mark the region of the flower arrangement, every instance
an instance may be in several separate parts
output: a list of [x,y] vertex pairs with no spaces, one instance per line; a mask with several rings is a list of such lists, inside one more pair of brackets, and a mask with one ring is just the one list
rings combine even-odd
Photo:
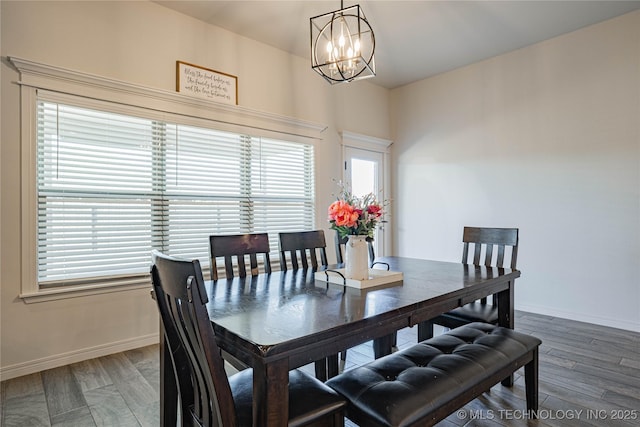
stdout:
[[362,197],[356,197],[351,192],[342,182],[338,182],[341,189],[338,199],[331,204],[328,209],[328,219],[331,224],[331,228],[337,231],[341,239],[349,235],[362,235],[367,236],[367,240],[372,239],[376,225],[382,220],[384,213],[384,203],[379,203],[374,194],[370,193]]

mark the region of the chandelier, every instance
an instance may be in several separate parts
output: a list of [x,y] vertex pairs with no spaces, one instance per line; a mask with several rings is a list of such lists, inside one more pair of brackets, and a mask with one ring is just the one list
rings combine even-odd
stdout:
[[311,58],[312,68],[331,84],[354,81],[375,76],[375,60],[374,56],[375,44],[375,37],[373,31],[359,5],[344,8],[341,0],[341,9],[311,18],[310,17],[311,40]]

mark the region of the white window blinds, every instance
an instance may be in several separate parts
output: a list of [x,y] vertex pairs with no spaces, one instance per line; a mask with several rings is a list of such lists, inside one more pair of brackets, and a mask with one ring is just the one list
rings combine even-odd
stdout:
[[312,145],[253,136],[248,133],[222,130],[150,117],[128,115],[108,109],[108,104],[98,109],[39,99],[37,111],[38,173],[38,279],[40,287],[111,281],[138,282],[148,280],[151,249],[156,248],[176,256],[200,259],[203,264],[208,264],[208,235],[213,234],[270,232],[272,251],[277,251],[277,233],[281,231],[308,230],[314,228],[314,170]]

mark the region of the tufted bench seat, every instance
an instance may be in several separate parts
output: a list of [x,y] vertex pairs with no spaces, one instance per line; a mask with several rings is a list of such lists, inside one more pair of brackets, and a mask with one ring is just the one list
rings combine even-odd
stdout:
[[483,323],[471,323],[417,344],[409,348],[381,358],[362,366],[351,369],[329,380],[327,384],[348,399],[347,417],[361,426],[430,426],[443,419],[512,374],[524,365],[527,408],[533,418],[538,409],[538,346],[542,343],[539,339],[510,329]]

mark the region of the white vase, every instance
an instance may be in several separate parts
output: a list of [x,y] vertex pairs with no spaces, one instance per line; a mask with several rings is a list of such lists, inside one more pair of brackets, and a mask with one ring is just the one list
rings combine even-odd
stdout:
[[368,251],[366,237],[368,236],[358,235],[349,235],[346,245],[345,262],[345,275],[347,279],[360,280],[364,280],[368,278]]

